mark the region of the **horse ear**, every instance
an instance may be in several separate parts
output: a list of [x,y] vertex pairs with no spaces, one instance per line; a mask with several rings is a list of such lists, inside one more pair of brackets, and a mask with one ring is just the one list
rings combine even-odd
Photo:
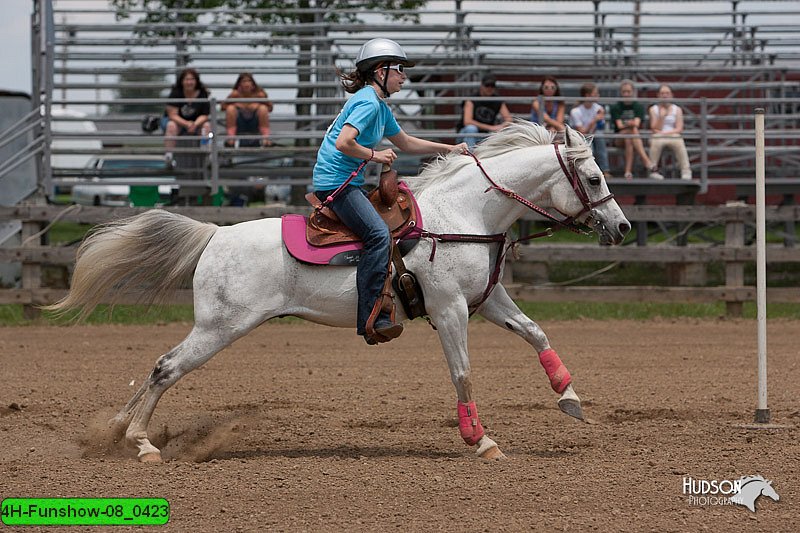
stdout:
[[565,134],[565,143],[566,147],[570,148],[570,127],[567,125],[565,125],[564,136]]

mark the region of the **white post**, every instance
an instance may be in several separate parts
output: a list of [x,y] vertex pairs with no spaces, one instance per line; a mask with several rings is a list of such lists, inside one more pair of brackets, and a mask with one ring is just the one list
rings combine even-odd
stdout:
[[770,412],[767,402],[767,370],[766,337],[766,277],[765,192],[765,143],[764,139],[765,121],[765,110],[761,108],[756,108],[755,115],[756,156],[755,160],[756,182],[756,231],[757,261],[756,270],[757,292],[757,334],[758,356],[758,389],[757,408],[755,414],[755,423],[770,423]]

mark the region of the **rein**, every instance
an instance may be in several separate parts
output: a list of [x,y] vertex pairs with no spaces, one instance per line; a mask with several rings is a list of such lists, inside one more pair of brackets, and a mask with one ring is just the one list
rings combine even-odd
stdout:
[[[516,193],[497,184],[488,174],[475,154],[470,151],[466,153],[473,158],[484,177],[490,182],[491,186],[484,191],[496,190],[506,196],[522,204],[532,210],[554,222],[576,233],[582,233],[581,229],[573,223],[575,217],[571,217],[564,220],[559,220],[544,209],[534,204],[525,198]],[[564,166],[560,155],[558,151],[558,146],[554,145],[559,161],[568,179],[572,182],[572,178]],[[530,240],[531,236],[519,240]],[[586,211],[582,211],[581,214]]]
[[[483,167],[479,159],[471,151],[467,151],[468,155],[472,157],[483,175],[491,185],[484,192],[495,190],[527,207],[559,225],[576,233],[587,234],[575,221],[579,217],[585,213],[590,212],[595,207],[609,201],[614,197],[613,192],[599,200],[592,202],[589,198],[575,168],[574,162],[570,161],[570,169],[565,165],[557,144],[553,144],[560,165],[582,205],[584,210],[573,216],[568,216],[563,220],[558,219],[547,211],[516,193],[497,184],[489,175]],[[507,233],[486,235],[468,234],[437,234],[414,226],[407,235],[415,237],[429,238],[432,242],[432,249],[428,261],[433,262],[436,251],[436,242],[503,243],[507,242]],[[500,246],[497,255],[494,269],[489,278],[487,286],[479,300],[469,305],[469,314],[472,315],[488,298],[499,280],[502,265],[509,249],[514,249],[519,243],[542,237],[552,236],[553,229],[548,227],[545,231],[524,236]],[[569,147],[567,136],[567,147]]]
[[370,160],[363,160],[356,170],[353,171],[346,180],[329,195],[319,205],[315,207],[315,211],[319,211],[328,206],[335,198],[358,174],[367,164]]

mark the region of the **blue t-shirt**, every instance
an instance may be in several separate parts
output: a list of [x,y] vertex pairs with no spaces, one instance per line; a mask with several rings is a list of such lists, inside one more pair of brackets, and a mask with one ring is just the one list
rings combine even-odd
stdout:
[[[317,155],[317,160],[313,170],[313,186],[315,190],[331,190],[340,186],[363,161],[346,155],[335,148],[336,141],[345,124],[349,124],[360,132],[356,137],[357,144],[369,148],[375,148],[384,137],[390,137],[399,133],[401,129],[391,111],[384,101],[379,98],[371,86],[366,86],[358,91],[347,101],[342,110],[327,130]],[[364,184],[363,170],[352,180],[351,184],[359,186]]]

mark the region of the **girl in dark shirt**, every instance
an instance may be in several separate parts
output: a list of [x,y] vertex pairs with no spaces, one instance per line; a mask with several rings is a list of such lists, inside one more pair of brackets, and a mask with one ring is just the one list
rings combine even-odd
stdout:
[[166,136],[165,143],[166,151],[165,158],[168,165],[172,164],[173,157],[172,152],[176,144],[175,139],[169,138],[181,135],[201,135],[206,138],[210,131],[209,116],[210,112],[209,93],[200,79],[199,73],[195,69],[187,68],[180,72],[176,84],[172,86],[168,99],[180,99],[182,100],[168,103],[162,121],[162,125]]

